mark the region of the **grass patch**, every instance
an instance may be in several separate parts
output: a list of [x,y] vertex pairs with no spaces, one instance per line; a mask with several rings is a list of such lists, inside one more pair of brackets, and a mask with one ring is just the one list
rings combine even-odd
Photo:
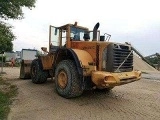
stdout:
[[10,111],[10,109],[9,104],[10,106],[13,101],[13,96],[14,98],[17,94],[17,87],[14,85],[10,85],[12,84],[8,83],[2,79],[1,75],[0,78],[0,120],[4,120],[7,119],[8,114]]

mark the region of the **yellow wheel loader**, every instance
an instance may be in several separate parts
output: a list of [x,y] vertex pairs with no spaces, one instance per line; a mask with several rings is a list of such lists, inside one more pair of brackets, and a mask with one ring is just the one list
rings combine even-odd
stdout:
[[38,58],[32,61],[31,65],[30,74],[33,83],[37,84],[46,82],[48,78],[53,78],[54,76],[56,90],[59,95],[66,98],[70,98],[80,96],[84,90],[96,89],[94,88],[109,90],[117,86],[133,82],[139,80],[141,77],[141,71],[133,71],[133,52],[130,45],[111,42],[109,42],[110,35],[106,33],[103,36],[98,29],[100,24],[98,23],[95,25],[92,31],[85,27],[79,26],[78,27],[77,22],[74,24],[68,24],[58,27],[50,26],[49,31],[49,51],[44,47],[40,48],[47,54],[38,56]]

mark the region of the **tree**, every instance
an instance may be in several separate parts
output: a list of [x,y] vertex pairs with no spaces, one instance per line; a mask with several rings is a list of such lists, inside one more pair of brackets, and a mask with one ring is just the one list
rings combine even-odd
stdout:
[[0,17],[6,19],[19,19],[23,18],[23,16],[22,7],[26,7],[30,9],[36,6],[34,6],[34,5],[36,1],[37,0],[0,0]]
[[2,50],[7,51],[12,51],[13,47],[12,41],[16,38],[15,37],[12,32],[11,29],[12,27],[3,22],[0,21],[0,53]]
[[[23,13],[22,8],[25,7],[26,7],[30,9],[36,6],[34,6],[34,5],[36,1],[37,0],[0,0],[0,18],[5,19],[3,20],[14,19],[22,19],[23,17]],[[1,19],[0,21],[0,53],[2,50],[7,51],[11,51],[13,50],[13,46],[12,41],[16,38],[13,33],[11,29],[13,27],[8,24],[4,22],[3,23]]]

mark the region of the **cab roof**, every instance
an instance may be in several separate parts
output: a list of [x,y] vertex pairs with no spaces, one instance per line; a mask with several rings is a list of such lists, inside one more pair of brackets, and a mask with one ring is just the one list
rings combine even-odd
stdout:
[[63,28],[61,29],[66,28],[69,26],[77,27],[78,28],[88,30],[88,28],[86,27],[78,26],[76,22],[74,23],[76,24],[68,24],[58,27],[59,28]]

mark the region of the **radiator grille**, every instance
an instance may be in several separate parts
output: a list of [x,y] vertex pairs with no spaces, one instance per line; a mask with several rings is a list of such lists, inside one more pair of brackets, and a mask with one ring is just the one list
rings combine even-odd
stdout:
[[[110,44],[107,48],[107,53],[104,54],[107,54],[106,61],[106,71],[111,72],[118,72],[116,71],[119,67],[119,70],[117,71],[121,72],[125,72],[132,71],[133,69],[133,53],[131,53],[131,51],[130,47],[126,45],[116,44]],[[126,60],[124,63],[125,58]],[[121,67],[118,66],[122,65],[121,66]]]

